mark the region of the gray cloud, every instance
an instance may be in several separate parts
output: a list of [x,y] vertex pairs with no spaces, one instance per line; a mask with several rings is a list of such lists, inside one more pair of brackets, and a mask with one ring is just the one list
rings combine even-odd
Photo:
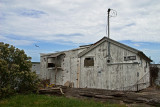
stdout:
[[[111,18],[110,25],[111,23],[111,38],[117,40],[127,40],[147,42],[160,42],[160,38],[159,36],[160,32],[159,27],[160,29],[160,16],[159,12],[160,8],[160,3],[158,0],[152,1],[154,0],[140,0],[135,2],[135,0],[117,0],[119,1],[111,0],[95,0],[93,3],[93,0],[81,0],[77,1],[73,0],[44,0],[46,1],[38,0],[1,0],[0,5],[0,33],[4,38],[7,35],[16,35],[20,38],[29,38],[33,40],[55,41],[58,40],[75,43],[92,43],[96,41],[104,36],[106,31],[105,30],[107,19],[107,9],[112,8],[117,11],[118,15],[117,17]],[[27,41],[26,44],[30,44]]]
[[2,43],[3,40],[4,43],[8,43],[12,45],[18,46],[25,45],[23,46],[27,45],[30,45],[36,42],[34,41],[21,39],[16,39],[7,37],[0,35],[0,39]]

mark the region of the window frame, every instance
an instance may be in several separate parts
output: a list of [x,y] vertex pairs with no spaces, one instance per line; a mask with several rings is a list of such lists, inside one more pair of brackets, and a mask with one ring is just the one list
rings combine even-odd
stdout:
[[[96,59],[92,56],[89,56],[84,58],[84,67],[94,67],[95,63],[94,59],[95,60]],[[90,62],[86,62],[85,61],[86,60],[90,61],[88,60],[91,59],[89,60],[94,62],[91,62],[91,64],[85,65]]]

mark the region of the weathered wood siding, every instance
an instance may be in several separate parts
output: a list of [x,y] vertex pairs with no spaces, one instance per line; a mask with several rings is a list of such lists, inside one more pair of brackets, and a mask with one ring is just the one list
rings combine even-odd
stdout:
[[[99,88],[103,89],[120,90],[135,90],[137,89],[137,85],[134,85],[138,82],[139,85],[138,86],[139,89],[148,87],[149,83],[149,67],[145,68],[146,64],[145,66],[146,63],[144,59],[142,59],[134,53],[130,51],[117,46],[113,44],[111,44],[110,49],[111,56],[112,58],[111,63],[107,63],[106,54],[108,52],[107,49],[107,42],[105,42],[103,43],[92,50],[86,54],[82,57],[81,58],[80,86],[82,88],[88,87],[89,88]],[[84,59],[87,57],[94,57],[94,66],[90,67],[84,67]],[[136,60],[124,61],[124,56],[136,56]],[[139,74],[139,76],[137,76],[137,71]],[[133,62],[137,62],[140,64],[135,63]],[[144,83],[146,85],[141,85]]]
[[[73,87],[84,88],[97,88],[101,89],[120,90],[131,90],[136,91],[138,85],[138,90],[145,88],[149,86],[149,63],[145,61],[145,60],[141,58],[135,53],[114,44],[110,44],[110,51],[112,59],[110,63],[107,63],[107,56],[106,58],[108,51],[107,46],[107,42],[103,42],[95,48],[90,51],[80,58],[78,58],[78,54],[88,48],[79,49],[75,50],[65,51],[65,56],[62,58],[58,60],[62,68],[57,71],[54,69],[47,68],[47,59],[48,55],[41,56],[41,78],[44,79],[50,79],[50,80],[52,84],[63,85],[67,82],[73,83]],[[93,57],[94,61],[94,66],[86,67],[84,65],[84,59],[87,57]],[[136,56],[136,60],[123,61],[125,56]],[[55,79],[55,74],[56,76],[56,82]]]
[[[50,79],[50,83],[53,84],[59,85],[63,85],[68,81],[73,84],[74,87],[78,87],[78,78],[79,78],[77,73],[78,73],[79,66],[77,65],[79,65],[79,61],[80,61],[78,57],[78,54],[87,48],[83,48],[81,49],[67,51],[63,52],[65,53],[65,56],[63,58],[59,59],[57,59],[57,60],[60,65],[62,69],[58,69],[57,73],[56,70],[51,68],[47,68],[47,57],[48,59],[49,55],[44,56],[46,55],[41,56],[40,61],[41,59],[41,70],[40,74],[42,79]],[[56,82],[55,79],[55,74],[56,76]]]
[[40,63],[36,62],[32,62],[32,66],[31,70],[32,72],[36,72],[37,75],[40,76]]

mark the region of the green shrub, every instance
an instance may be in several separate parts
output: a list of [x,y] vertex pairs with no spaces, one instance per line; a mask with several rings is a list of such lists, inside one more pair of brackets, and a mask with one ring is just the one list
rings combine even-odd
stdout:
[[150,65],[150,78],[151,86],[156,86],[155,82],[158,76],[159,69],[156,65],[152,65],[151,67]]
[[33,91],[37,90],[39,85],[39,81],[38,77],[35,72],[31,72],[31,68],[32,64],[31,61],[31,57],[28,57],[25,53],[24,51],[14,47],[14,46],[0,42],[0,98],[2,98],[10,95],[16,92],[20,92],[24,93]]

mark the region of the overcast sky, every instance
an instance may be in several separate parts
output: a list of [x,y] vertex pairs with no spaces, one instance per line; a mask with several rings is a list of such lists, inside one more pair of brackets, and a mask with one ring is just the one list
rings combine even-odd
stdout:
[[[66,50],[78,47],[80,45],[84,45],[93,43],[97,41],[106,35],[107,11],[108,7],[117,11],[117,17],[111,17],[110,24],[111,25],[110,32],[111,33],[110,37],[115,40],[140,50],[142,51],[156,63],[160,63],[160,0],[96,0],[0,0],[0,41],[11,44],[21,49],[24,49],[27,54],[32,57],[32,61],[39,61],[39,53],[45,53]],[[34,46],[38,45],[39,47]]]

